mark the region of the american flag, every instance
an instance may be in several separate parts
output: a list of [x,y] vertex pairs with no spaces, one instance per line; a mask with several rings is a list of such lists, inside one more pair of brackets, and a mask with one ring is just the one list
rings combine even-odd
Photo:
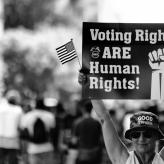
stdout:
[[64,64],[67,62],[68,62],[76,58],[77,57],[78,57],[76,52],[72,39],[71,41],[57,48],[56,47],[57,54],[61,63]]

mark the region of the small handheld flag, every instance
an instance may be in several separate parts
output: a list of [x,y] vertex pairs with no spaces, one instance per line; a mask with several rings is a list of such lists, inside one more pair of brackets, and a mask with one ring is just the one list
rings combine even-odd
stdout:
[[61,63],[64,64],[67,62],[68,62],[76,58],[78,58],[74,45],[72,39],[70,39],[72,40],[67,43],[57,48],[56,47],[57,54]]

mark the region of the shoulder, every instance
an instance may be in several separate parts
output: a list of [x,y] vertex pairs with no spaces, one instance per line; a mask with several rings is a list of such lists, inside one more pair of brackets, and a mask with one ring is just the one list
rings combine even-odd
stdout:
[[127,154],[123,153],[118,157],[118,156],[114,158],[111,158],[112,163],[115,164],[135,164],[133,162],[136,157],[135,156],[134,152],[128,152]]
[[80,124],[83,120],[83,118],[81,117],[79,118],[74,121],[74,125],[76,125]]
[[127,156],[125,160],[126,161],[125,164],[132,164],[135,158],[135,154],[134,151],[130,151],[129,154],[128,158]]
[[164,164],[164,160],[163,155],[162,157],[160,153],[156,153],[153,163],[154,161],[154,164]]
[[163,160],[164,162],[164,146],[159,153],[159,155]]
[[31,123],[35,116],[34,117],[33,111],[30,111],[30,112],[23,114],[21,118],[20,124],[22,127],[26,127],[27,125],[31,124]]
[[101,125],[100,121],[94,118],[92,118],[93,120],[96,124],[101,126]]
[[77,119],[73,122],[73,128],[77,130],[77,128],[78,130],[81,125],[82,123],[83,125],[83,120],[85,120],[81,117]]
[[44,111],[44,112],[47,116],[51,118],[55,117],[55,114],[51,113],[53,112],[48,111]]
[[36,117],[36,113],[33,109],[32,111],[30,111],[24,114],[22,118],[23,119],[30,119],[28,118]]
[[56,126],[56,123],[55,114],[54,114],[51,112],[43,110],[38,110],[38,116],[37,117],[41,119],[44,123],[45,125],[52,128]]
[[23,114],[23,110],[21,106],[14,105],[16,106],[14,107],[16,112],[19,114]]
[[101,123],[97,120],[95,118],[91,118],[92,120],[91,121],[93,124],[97,129],[101,129]]
[[11,111],[16,114],[24,113],[23,112],[23,110],[21,106],[17,105],[10,104],[6,104],[6,108],[10,111]]
[[46,116],[50,123],[51,122],[53,125],[55,121],[55,114],[51,113],[53,112],[45,111],[46,115]]

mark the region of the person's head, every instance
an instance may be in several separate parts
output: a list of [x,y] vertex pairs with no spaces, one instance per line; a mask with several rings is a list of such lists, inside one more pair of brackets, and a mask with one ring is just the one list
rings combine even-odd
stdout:
[[125,138],[131,140],[135,151],[142,154],[143,153],[147,153],[154,152],[155,150],[156,141],[161,139],[164,138],[164,136],[162,132],[159,128],[159,125],[158,116],[150,112],[146,112],[142,111],[132,115],[132,116],[130,119],[130,129],[128,129],[125,133]]
[[44,103],[44,99],[42,98],[38,98],[37,97],[36,102],[35,108],[41,110],[46,110],[46,108]]
[[79,104],[78,104],[80,108],[82,113],[86,113],[90,114],[92,110],[93,106],[92,105],[91,100],[87,99],[83,99],[81,100],[80,100]]
[[5,97],[6,95],[7,100],[10,104],[17,105],[21,103],[21,97],[18,91],[16,90],[10,90],[6,93]]

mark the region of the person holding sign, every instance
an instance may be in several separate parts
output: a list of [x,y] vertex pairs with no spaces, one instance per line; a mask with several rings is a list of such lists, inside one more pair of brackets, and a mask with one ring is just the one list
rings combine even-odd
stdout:
[[[164,164],[164,147],[159,153],[155,152],[156,145],[156,141],[160,140],[160,139],[164,138],[164,136],[159,127],[158,117],[154,114],[150,112],[143,112],[143,111],[136,113],[131,117],[130,122],[130,129],[128,129],[125,133],[125,138],[131,141],[134,148],[133,151],[129,152],[127,148],[123,143],[119,137],[117,132],[114,126],[114,124],[109,113],[106,109],[102,101],[100,100],[91,100],[95,111],[99,117],[101,121],[102,128],[105,144],[109,157],[113,164]],[[78,80],[81,85],[85,85],[87,82],[87,75],[81,72],[79,74]],[[96,106],[99,105],[99,107]]]

